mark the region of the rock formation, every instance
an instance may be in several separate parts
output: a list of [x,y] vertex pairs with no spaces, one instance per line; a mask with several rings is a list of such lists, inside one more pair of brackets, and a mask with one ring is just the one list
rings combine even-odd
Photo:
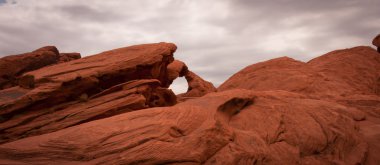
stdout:
[[188,91],[180,96],[185,97],[199,97],[204,95],[208,93],[215,92],[216,90],[212,83],[209,82],[204,80],[193,72],[189,71],[185,74],[185,77],[188,83]]
[[17,82],[16,77],[21,75],[22,73],[33,70],[38,69],[45,66],[57,63],[59,57],[57,49],[54,47],[45,47],[36,50],[32,52],[23,54],[4,57],[0,59],[0,89],[2,89],[14,86]]
[[[364,161],[367,150],[367,144],[363,141],[355,128],[355,123],[348,115],[351,114],[346,108],[335,103],[305,98],[301,95],[282,91],[255,92],[247,90],[230,90],[225,92],[215,93],[197,99],[193,99],[169,108],[157,108],[127,113],[112,117],[83,124],[52,133],[23,139],[9,143],[0,146],[0,158],[6,163],[16,162],[20,163],[69,164],[85,163],[92,164],[160,164],[180,163],[197,164],[252,164],[256,163],[263,164],[323,164],[335,162],[339,163],[360,163]],[[347,115],[341,115],[345,111]],[[31,157],[27,155],[35,155]]]
[[197,75],[193,72],[189,70],[185,63],[182,63],[184,62],[178,60],[174,60],[171,64],[169,64],[167,68],[168,70],[168,78],[171,84],[171,82],[176,78],[185,76],[186,80],[188,84],[188,90],[186,93],[180,94],[177,96],[180,101],[182,100],[186,100],[187,98],[200,97],[212,92],[216,92],[216,89],[213,84],[207,81],[206,81]]
[[170,85],[176,78],[185,76],[189,70],[185,63],[182,63],[184,62],[177,60],[175,60],[167,66],[168,76],[168,80],[170,81]]
[[26,72],[38,69],[46,66],[58,63],[62,61],[68,61],[81,58],[79,53],[72,54],[72,53],[68,54],[64,53],[60,54],[57,48],[53,46],[46,46],[31,52],[18,55],[13,55],[1,58],[0,59],[0,89],[8,88],[17,85],[17,80],[19,76]]
[[380,34],[379,34],[373,39],[372,44],[377,47],[377,50],[380,54]]
[[138,109],[159,106],[175,105],[177,99],[171,90],[162,87],[167,81],[166,66],[173,61],[173,54],[176,49],[174,44],[161,43],[159,44],[152,44],[135,46],[108,51],[95,55],[72,61],[50,66],[23,74],[19,80],[19,86],[0,91],[0,105],[1,109],[0,113],[2,121],[0,128],[1,134],[0,139],[0,143],[11,141],[24,137],[46,133],[93,120],[110,116]]
[[319,100],[325,100],[331,102],[336,102],[358,115],[352,119],[359,121],[358,124],[362,126],[360,130],[369,144],[369,151],[367,161],[370,164],[377,164],[373,162],[380,162],[380,159],[374,154],[380,152],[380,56],[376,51],[369,47],[361,46],[348,49],[339,50],[331,52],[316,58],[306,63],[294,60],[288,57],[284,57],[248,66],[231,77],[218,88],[219,92],[237,88],[257,91],[282,90],[300,94],[306,97]]
[[[376,154],[380,152],[380,56],[374,49],[364,46],[330,52],[307,63],[284,57],[248,66],[231,77],[216,90],[214,86],[191,71],[185,63],[174,59],[175,45],[168,43],[159,43],[125,47],[70,61],[61,60],[53,65],[16,75],[18,79],[14,86],[0,91],[0,164],[376,164],[380,159]],[[188,82],[189,90],[185,93],[177,96],[168,88],[176,78],[184,76]]]
[[361,46],[348,49],[339,50],[331,52],[316,58],[306,63],[292,59],[287,57],[283,57],[248,66],[231,77],[218,88],[219,91],[238,88],[263,91],[264,90],[283,90],[300,93],[313,97],[322,97],[335,98],[342,97],[359,93],[368,95],[377,94],[379,89],[380,65],[380,57],[378,53],[370,47]]
[[80,53],[60,53],[59,62],[59,63],[66,62],[77,59],[80,59],[81,57]]

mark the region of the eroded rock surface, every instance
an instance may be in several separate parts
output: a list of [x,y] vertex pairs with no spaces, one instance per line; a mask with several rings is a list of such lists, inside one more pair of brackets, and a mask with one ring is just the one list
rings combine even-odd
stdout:
[[166,70],[167,65],[173,61],[173,54],[176,49],[175,44],[165,43],[152,44],[140,45],[117,49],[76,60],[45,67],[41,69],[25,73],[19,80],[19,86],[0,91],[1,122],[0,129],[1,134],[0,143],[2,143],[26,137],[50,132],[85,122],[134,110],[158,106],[167,106],[176,104],[176,98],[173,92],[165,87],[168,82]]
[[380,57],[376,51],[369,47],[361,46],[348,49],[339,50],[331,52],[316,58],[306,63],[286,57],[279,58],[251,65],[238,72],[231,77],[217,89],[221,91],[237,88],[255,90],[283,90],[305,94],[312,97],[325,97],[332,98],[343,97],[348,95],[361,94],[371,95],[375,94],[379,95]]
[[197,75],[193,72],[192,71],[188,71],[185,75],[185,77],[188,83],[189,87],[187,92],[181,95],[181,97],[200,97],[208,93],[215,92],[216,92],[216,89],[213,84],[207,81],[206,81]]
[[380,151],[380,117],[380,56],[376,51],[369,47],[360,46],[348,49],[333,51],[322,56],[316,58],[306,63],[285,57],[267,61],[249,66],[238,72],[221,85],[218,90],[223,91],[237,88],[255,90],[253,91],[282,90],[298,93],[304,95],[305,97],[339,103],[354,112],[356,117],[352,118],[361,126],[360,130],[369,145],[369,150],[366,164],[378,164],[375,162],[380,162],[380,158],[374,154]]
[[53,46],[45,46],[34,51],[27,53],[16,55],[7,56],[0,59],[0,89],[10,88],[18,85],[18,79],[23,73],[31,71],[50,65],[63,62],[67,62],[72,60],[81,58],[80,53],[62,53],[60,54],[57,48]]
[[168,72],[168,80],[171,82],[173,82],[176,78],[185,76],[189,70],[188,69],[188,68],[184,62],[178,60],[174,60],[173,62],[169,64],[167,68]]
[[176,98],[173,92],[165,88],[160,87],[160,82],[157,80],[135,80],[127,82],[90,97],[85,94],[81,95],[78,101],[73,101],[41,110],[30,111],[22,113],[22,116],[15,117],[4,122],[0,126],[1,135],[0,143],[15,140],[20,138],[52,132],[82,123],[115,115],[123,113],[150,107],[165,106],[170,106],[176,104]]
[[[247,90],[231,90],[205,96],[187,101],[168,108],[157,108],[127,113],[112,117],[83,124],[52,133],[28,138],[5,144],[0,146],[0,158],[5,162],[30,163],[38,163],[49,164],[53,163],[66,164],[80,163],[87,164],[155,164],[181,163],[194,164],[299,164],[324,164],[335,163],[352,164],[364,162],[367,149],[367,145],[361,138],[350,112],[345,107],[335,103],[305,98],[301,95],[283,91],[255,92]],[[341,111],[348,114],[344,116]]]
[[77,59],[80,59],[81,58],[81,54],[79,53],[60,53],[59,56],[59,63],[66,62]]
[[49,46],[48,47],[44,47],[36,50],[32,52],[18,55],[13,55],[1,58],[0,59],[0,89],[8,88],[16,85],[17,83],[16,78],[26,72],[38,69],[48,65],[54,64],[58,62],[59,56],[58,50],[55,47]]
[[[370,47],[358,47],[330,52],[306,63],[285,57],[271,60],[249,66],[231,77],[216,90],[214,86],[189,70],[186,64],[172,58],[177,46],[169,43],[158,43],[133,46],[113,50],[63,63],[52,65],[22,74],[14,87],[8,88],[0,91],[0,164],[371,164],[377,164],[380,160],[377,154],[380,150],[380,55]],[[168,88],[175,79],[183,76],[188,80],[189,89],[186,93],[175,96],[173,92]]]

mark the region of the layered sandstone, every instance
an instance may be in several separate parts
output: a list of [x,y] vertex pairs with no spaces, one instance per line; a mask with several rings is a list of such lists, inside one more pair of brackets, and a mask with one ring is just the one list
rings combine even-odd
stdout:
[[296,164],[361,163],[365,161],[367,149],[367,145],[358,132],[356,124],[352,118],[356,115],[340,104],[325,101],[310,99],[298,94],[282,91],[276,91],[256,92],[248,90],[231,90],[223,92],[210,94],[204,97],[187,101],[168,108],[156,108],[126,113],[112,117],[83,124],[56,132],[19,140],[1,145],[0,150],[0,158],[7,163],[18,162],[16,163],[71,164],[167,164],[173,163],[196,164]]
[[0,58],[0,89],[10,88],[18,85],[18,80],[21,75],[26,72],[32,71],[46,66],[69,61],[82,58],[81,57],[80,53],[60,53],[56,47],[52,46],[46,46],[31,52],[17,55],[13,55]]
[[[174,59],[175,45],[170,43],[155,43],[121,48],[74,60],[45,67],[18,75],[18,80],[15,86],[0,91],[0,132],[0,164],[7,164],[375,164],[380,161],[377,155],[380,149],[380,54],[371,48],[363,46],[331,52],[305,63],[286,57],[279,58],[248,66],[231,77],[217,89],[209,82],[192,72],[185,63]],[[179,77],[185,77],[188,82],[188,92],[176,96],[169,88],[172,82]]]
[[176,101],[175,95],[171,90],[164,88],[168,82],[166,70],[167,65],[173,61],[173,54],[176,49],[175,44],[165,43],[159,43],[134,46],[112,50],[80,59],[49,66],[23,74],[20,78],[18,84],[19,86],[0,91],[1,122],[0,127],[0,143],[2,143],[22,138],[51,132],[82,123],[130,111],[149,107],[175,105]]

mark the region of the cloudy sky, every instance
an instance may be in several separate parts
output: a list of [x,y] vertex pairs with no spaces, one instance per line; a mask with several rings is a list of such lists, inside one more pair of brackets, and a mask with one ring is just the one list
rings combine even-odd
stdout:
[[[189,68],[202,77],[218,86],[234,73],[248,65],[277,57],[288,56],[298,60],[305,61],[333,50],[362,45],[371,45],[372,38],[380,32],[380,0],[231,0],[87,0],[0,0],[0,56],[27,52],[46,45],[56,45],[61,52],[79,52],[84,56],[95,54],[107,50],[130,45],[165,41],[175,43],[178,47],[175,57],[185,62]],[[187,86],[184,80],[177,80],[173,88],[177,93],[186,90]]]

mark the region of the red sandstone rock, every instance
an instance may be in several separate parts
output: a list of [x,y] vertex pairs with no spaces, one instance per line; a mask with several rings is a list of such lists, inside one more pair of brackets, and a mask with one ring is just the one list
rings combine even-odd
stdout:
[[256,90],[262,91],[265,90],[285,90],[295,92],[299,91],[310,86],[309,77],[318,77],[312,73],[312,68],[308,67],[305,63],[298,61],[292,59],[287,57],[282,57],[271,60],[251,65],[247,67],[235,74],[231,77],[218,88],[219,91],[238,88]]
[[48,51],[52,52],[58,57],[59,57],[59,53],[58,49],[54,46],[44,46],[46,47],[42,47],[38,49],[37,49],[34,51],[32,52],[44,52]]
[[45,66],[57,63],[59,56],[58,50],[53,46],[48,46],[36,50],[32,52],[18,55],[13,55],[1,58],[0,59],[0,89],[2,89],[14,86],[17,84],[17,77],[26,72],[38,69]]
[[212,83],[209,82],[204,80],[200,77],[194,73],[190,71],[188,71],[185,75],[185,77],[188,83],[188,90],[186,93],[182,94],[181,93],[181,97],[200,97],[208,93],[215,92],[216,92],[216,88],[214,87]]
[[[169,63],[173,61],[173,53],[176,49],[175,44],[164,43],[133,46],[112,50],[95,55],[72,61],[50,66],[37,70],[26,73],[20,78],[19,85],[24,88],[29,88],[29,90],[20,90],[20,86],[4,91],[0,91],[0,105],[1,109],[0,113],[2,120],[0,127],[0,143],[18,139],[24,137],[46,133],[70,126],[100,118],[114,115],[132,110],[141,109],[149,107],[173,105],[176,101],[175,95],[171,90],[164,88],[168,82],[167,77],[166,68]],[[7,97],[8,93],[15,95],[12,100]],[[137,84],[131,85],[132,80],[139,80]],[[142,79],[157,79],[146,82]]]
[[185,76],[186,79],[188,84],[188,90],[186,93],[180,94],[178,96],[180,101],[181,100],[186,100],[186,98],[200,97],[203,96],[208,93],[215,92],[216,92],[216,88],[214,86],[211,82],[206,81],[194,73],[190,71],[186,65],[186,64],[181,61],[177,60],[175,60],[170,64],[169,64],[167,68],[168,72],[168,78],[171,84],[172,81],[177,78]]
[[376,51],[369,47],[362,46],[348,49],[334,51],[314,59],[306,63],[286,57],[279,58],[256,64],[247,67],[237,73],[231,77],[217,89],[221,91],[238,88],[256,90],[285,90],[304,94],[316,97],[337,97],[355,94],[376,94],[380,88],[379,83],[380,71],[380,57]]
[[81,95],[79,100],[70,102],[47,108],[42,108],[42,110],[35,110],[31,112],[24,112],[16,118],[12,118],[0,124],[0,130],[2,133],[0,143],[15,140],[20,138],[52,132],[68,127],[82,123],[123,113],[150,107],[165,106],[170,106],[176,104],[176,98],[173,92],[167,89],[160,87],[160,82],[157,80],[134,80],[112,88],[89,98],[87,94]]
[[252,65],[247,67],[234,75],[221,85],[217,90],[222,91],[239,88],[246,89],[250,89],[255,91],[282,90],[298,93],[310,98],[324,100],[331,102],[336,102],[345,107],[354,114],[353,119],[359,122],[364,138],[369,145],[369,151],[366,164],[378,164],[375,162],[380,162],[380,158],[376,155],[380,150],[379,140],[380,134],[380,58],[378,53],[369,47],[362,46],[349,49],[339,50],[331,52],[305,63],[284,57]]
[[380,34],[379,34],[373,39],[372,44],[377,47],[377,50],[380,54]]
[[66,62],[77,59],[80,59],[81,57],[80,53],[60,53],[59,58],[59,63]]
[[[23,73],[35,70],[46,66],[69,61],[80,58],[80,53],[59,53],[58,49],[54,46],[46,46],[31,52],[18,55],[13,55],[1,58],[0,61],[0,89],[9,88],[18,85],[19,78]],[[22,86],[27,87],[33,84],[26,84],[22,82]]]
[[[17,86],[0,91],[0,144],[0,164],[202,164],[376,164],[380,159],[377,155],[380,150],[380,57],[377,52],[368,47],[358,47],[349,49],[334,51],[305,63],[284,57],[252,65],[237,73],[219,87],[217,93],[214,86],[190,71],[184,63],[173,59],[173,53],[177,47],[172,44],[160,43],[134,46],[108,51],[92,56],[42,68],[22,75]],[[189,85],[189,91],[178,98],[186,101],[176,104],[176,96],[168,88],[174,79],[185,75]],[[195,98],[190,100],[182,99],[187,97]]]
[[177,60],[174,60],[173,62],[169,64],[167,68],[168,74],[168,80],[171,82],[176,79],[176,78],[185,76],[185,75],[188,71],[188,66],[187,68],[186,64],[181,61]]
[[350,164],[363,163],[366,157],[367,145],[361,137],[351,116],[343,115],[341,111],[349,113],[344,106],[331,102],[310,99],[298,94],[282,91],[255,92],[247,90],[232,90],[223,92],[210,94],[201,98],[193,99],[169,108],[153,108],[148,110],[136,111],[79,125],[52,133],[23,139],[9,143],[0,146],[0,158],[4,163],[81,164],[159,164],[177,163],[198,164],[297,164],[324,164],[335,163]]

